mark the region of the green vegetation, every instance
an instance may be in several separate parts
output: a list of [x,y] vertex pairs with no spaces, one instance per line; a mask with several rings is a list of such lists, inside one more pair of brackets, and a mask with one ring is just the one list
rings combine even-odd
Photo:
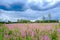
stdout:
[[29,20],[25,20],[21,19],[23,20],[19,20],[16,22],[10,22],[12,21],[4,22],[0,22],[0,24],[8,24],[19,23],[59,23],[59,21],[57,20],[37,20],[34,22],[33,22]]
[[25,20],[22,19],[17,21],[19,23],[31,23],[31,21],[29,20]]
[[0,22],[2,24],[6,23],[7,24],[18,23],[59,23],[59,20],[55,19],[57,20],[51,20],[52,18],[50,13],[49,13],[47,18],[48,18],[47,20],[45,16],[42,16],[42,20],[35,20],[34,22],[30,20],[22,19],[18,19],[17,22],[12,22],[8,20],[8,22]]
[[0,40],[36,40],[34,39],[39,40],[40,40],[42,36],[42,40],[58,40],[58,36],[60,32],[60,29],[59,31],[57,27],[58,27],[60,26],[56,26],[54,30],[55,31],[47,30],[49,31],[45,31],[39,32],[41,31],[37,28],[31,31],[27,31],[27,29],[24,34],[26,35],[22,35],[22,32],[21,34],[20,30],[17,29],[13,30],[9,30],[6,26],[5,28],[4,24],[0,24]]
[[57,20],[43,20],[45,21],[41,20],[36,20],[35,23],[59,23],[59,21]]

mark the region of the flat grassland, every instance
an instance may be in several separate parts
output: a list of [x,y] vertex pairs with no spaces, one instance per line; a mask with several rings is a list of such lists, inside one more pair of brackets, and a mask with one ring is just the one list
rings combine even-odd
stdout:
[[17,28],[22,30],[26,30],[28,29],[26,28],[30,28],[28,30],[34,29],[38,28],[38,29],[42,31],[45,30],[49,30],[53,29],[57,26],[59,26],[59,23],[19,23],[15,24],[6,24],[4,25],[12,30],[15,28]]
[[[5,24],[1,26],[0,27],[0,40],[60,40],[60,23],[16,23],[14,24]],[[6,27],[6,28],[5,29],[5,27]]]

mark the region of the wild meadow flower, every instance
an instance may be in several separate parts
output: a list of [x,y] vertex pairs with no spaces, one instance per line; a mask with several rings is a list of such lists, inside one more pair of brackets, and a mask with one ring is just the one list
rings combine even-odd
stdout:
[[34,35],[34,31],[32,31],[31,34],[32,38]]
[[47,26],[46,28],[47,30],[51,30],[51,26]]
[[60,32],[60,29],[57,29],[58,32]]
[[24,38],[27,34],[27,32],[25,30],[23,33],[22,31],[22,35]]
[[4,37],[6,39],[10,38],[9,37],[9,35],[5,34]]
[[47,35],[44,35],[44,40],[49,40],[49,39]]

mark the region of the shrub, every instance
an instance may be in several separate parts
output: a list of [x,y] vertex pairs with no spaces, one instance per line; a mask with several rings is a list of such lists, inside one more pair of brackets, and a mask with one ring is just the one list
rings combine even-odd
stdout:
[[29,20],[25,20],[22,19],[17,21],[19,23],[31,23],[31,21]]

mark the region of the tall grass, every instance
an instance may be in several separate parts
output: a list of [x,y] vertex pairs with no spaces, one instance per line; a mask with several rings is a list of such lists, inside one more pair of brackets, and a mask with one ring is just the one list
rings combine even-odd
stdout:
[[[9,30],[10,29],[4,26],[4,24],[0,24],[0,40],[60,40],[58,39],[58,34],[60,32],[60,30],[59,31],[57,27],[59,27],[59,26],[56,26],[56,27],[53,32],[50,30],[50,31],[42,31],[41,33],[40,30],[37,28],[31,31],[28,31],[26,30],[24,33],[25,34],[24,37],[20,31],[20,30],[17,29],[16,27],[15,30]],[[59,28],[60,29],[60,28]],[[51,31],[51,32],[50,31]]]

